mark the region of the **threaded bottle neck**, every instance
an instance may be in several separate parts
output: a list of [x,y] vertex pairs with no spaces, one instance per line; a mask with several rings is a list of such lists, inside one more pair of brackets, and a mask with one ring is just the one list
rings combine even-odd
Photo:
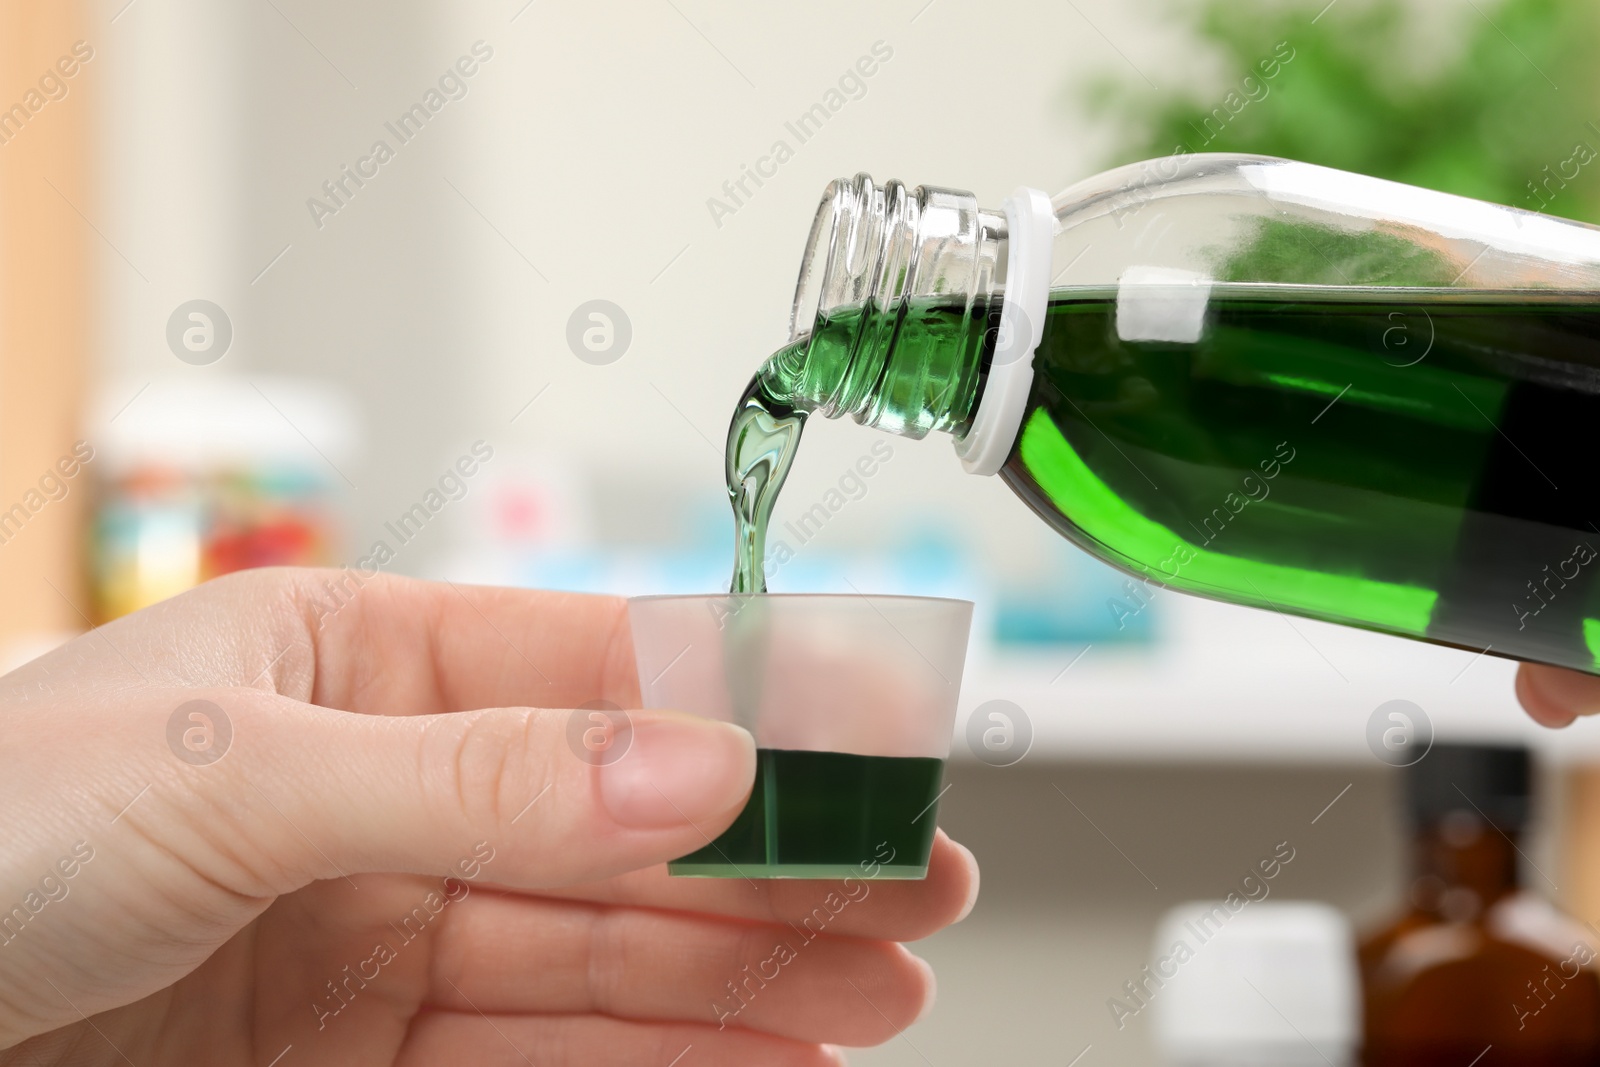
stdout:
[[880,186],[865,174],[828,185],[812,228],[796,291],[791,328],[792,341],[764,369],[770,392],[793,398],[794,406],[834,418],[848,414],[860,424],[919,439],[933,429],[963,435],[973,419],[998,330],[1006,260],[1007,224],[1005,214],[981,209],[972,194],[926,187],[909,190],[897,180]]

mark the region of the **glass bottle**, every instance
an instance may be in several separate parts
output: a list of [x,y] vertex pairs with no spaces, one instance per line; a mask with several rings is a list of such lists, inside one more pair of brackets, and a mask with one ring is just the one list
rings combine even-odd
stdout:
[[1409,908],[1391,924],[1366,939],[1359,951],[1364,1003],[1364,1061],[1367,1067],[1440,1067],[1476,1063],[1478,1067],[1561,1067],[1600,1063],[1600,983],[1589,933],[1519,884],[1519,853],[1529,815],[1530,765],[1525,749],[1469,745],[1437,745],[1405,774],[1413,834],[1413,883]]
[[1258,156],[1184,155],[1114,169],[1054,196],[1022,188],[999,211],[982,209],[969,193],[877,183],[864,175],[830,184],[810,235],[794,303],[791,342],[766,362],[747,394],[775,409],[839,416],[907,437],[947,432],[969,472],[1000,475],[1043,520],[1084,549],[1156,586],[1480,651],[1599,672],[1600,469],[1585,438],[1600,421],[1600,228],[1311,165]]

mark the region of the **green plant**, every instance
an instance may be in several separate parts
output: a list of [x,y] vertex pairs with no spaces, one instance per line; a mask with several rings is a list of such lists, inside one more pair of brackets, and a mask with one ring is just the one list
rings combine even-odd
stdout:
[[[1260,153],[1297,159],[1592,222],[1600,222],[1600,72],[1593,53],[1600,40],[1600,5],[1593,0],[1475,0],[1449,16],[1466,20],[1447,55],[1425,54],[1439,45],[1407,18],[1411,6],[1392,0],[1346,0],[1324,10],[1324,0],[1288,6],[1254,0],[1203,0],[1195,28],[1200,41],[1218,50],[1233,82],[1209,94],[1151,91],[1142,80],[1102,80],[1088,86],[1091,106],[1129,131],[1116,148],[1117,164],[1182,150]],[[1268,79],[1260,66],[1283,42],[1293,55]]]

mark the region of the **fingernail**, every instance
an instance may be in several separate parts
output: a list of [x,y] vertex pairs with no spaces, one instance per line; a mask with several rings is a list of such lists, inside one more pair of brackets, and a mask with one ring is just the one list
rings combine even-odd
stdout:
[[631,744],[623,757],[599,768],[601,801],[615,820],[626,827],[655,829],[679,826],[719,816],[742,804],[754,779],[755,747],[752,736],[739,726],[679,713],[643,712],[631,715]]
[[839,1067],[848,1067],[848,1063],[843,1050],[839,1046],[831,1045],[820,1045],[820,1050],[832,1060]]

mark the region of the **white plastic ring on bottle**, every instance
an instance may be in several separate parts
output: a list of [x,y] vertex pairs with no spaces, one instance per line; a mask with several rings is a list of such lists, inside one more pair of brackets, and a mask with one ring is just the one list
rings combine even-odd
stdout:
[[1003,203],[1008,227],[1007,271],[999,331],[980,405],[968,433],[955,441],[956,450],[969,474],[996,474],[1009,455],[1018,433],[1033,379],[1033,356],[1043,331],[1048,302],[1055,217],[1047,193],[1022,186]]

